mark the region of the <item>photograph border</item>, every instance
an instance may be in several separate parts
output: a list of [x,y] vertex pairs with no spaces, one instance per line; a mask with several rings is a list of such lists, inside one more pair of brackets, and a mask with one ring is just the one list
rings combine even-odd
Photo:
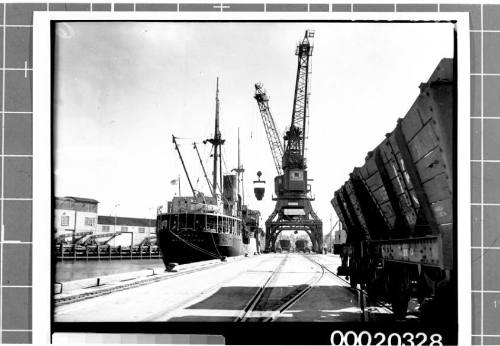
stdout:
[[33,343],[47,343],[51,341],[52,326],[51,293],[52,277],[51,268],[52,190],[53,185],[52,166],[52,97],[51,92],[53,63],[50,58],[53,45],[51,34],[51,26],[54,21],[250,21],[374,21],[456,21],[457,35],[457,105],[457,189],[454,193],[457,207],[456,223],[460,230],[457,234],[457,250],[458,302],[459,342],[470,340],[471,330],[471,276],[470,219],[470,89],[469,20],[468,13],[443,12],[433,13],[352,12],[346,13],[271,13],[267,12],[251,13],[218,12],[202,13],[182,13],[134,12],[128,13],[34,12],[33,53],[34,72],[33,83],[33,109],[34,113],[33,126],[33,225],[37,225],[33,237]]

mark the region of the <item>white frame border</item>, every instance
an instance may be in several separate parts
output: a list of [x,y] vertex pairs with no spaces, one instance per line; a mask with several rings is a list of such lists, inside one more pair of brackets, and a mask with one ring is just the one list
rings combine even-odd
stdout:
[[458,54],[457,77],[458,82],[457,167],[457,184],[459,196],[457,203],[457,222],[460,226],[460,232],[457,247],[458,301],[458,320],[459,324],[458,335],[459,344],[469,345],[471,341],[471,271],[470,216],[471,212],[470,195],[471,180],[470,173],[470,72],[469,12],[307,12],[301,13],[275,12],[125,12],[34,12],[33,35],[33,226],[33,260],[32,339],[35,344],[51,342],[51,298],[50,293],[51,277],[50,273],[51,253],[51,195],[51,87],[51,72],[50,57],[51,50],[50,21],[57,20],[164,20],[170,21],[189,20],[258,20],[262,21],[283,20],[406,20],[414,21],[427,20],[456,20]]

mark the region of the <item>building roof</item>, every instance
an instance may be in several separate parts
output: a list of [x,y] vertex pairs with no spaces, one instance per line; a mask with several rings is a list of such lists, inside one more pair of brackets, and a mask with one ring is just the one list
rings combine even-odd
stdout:
[[156,225],[156,220],[154,219],[139,218],[121,217],[98,215],[98,224],[104,225],[108,225],[127,226],[153,227],[157,226]]
[[94,199],[78,197],[70,196],[66,196],[64,197],[56,197],[56,199],[69,200],[76,202],[88,203],[97,204],[100,202]]

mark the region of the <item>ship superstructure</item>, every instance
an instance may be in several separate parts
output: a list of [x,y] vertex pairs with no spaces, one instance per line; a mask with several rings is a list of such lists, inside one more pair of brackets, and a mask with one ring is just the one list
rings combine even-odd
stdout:
[[[223,174],[221,162],[221,147],[225,142],[221,134],[219,126],[219,82],[217,78],[214,136],[204,141],[213,145],[213,172],[211,181],[206,177],[212,195],[208,196],[191,188],[192,196],[176,196],[169,202],[165,213],[159,212],[157,218],[157,226],[158,242],[166,267],[171,263],[186,263],[211,259],[224,259],[225,257],[241,255],[249,250],[247,245],[250,241],[250,234],[253,230],[246,226],[246,219],[242,212],[241,198],[238,193],[239,172],[235,174]],[[189,181],[189,176],[179,151],[180,158]],[[178,151],[177,144],[174,137],[172,138]]]

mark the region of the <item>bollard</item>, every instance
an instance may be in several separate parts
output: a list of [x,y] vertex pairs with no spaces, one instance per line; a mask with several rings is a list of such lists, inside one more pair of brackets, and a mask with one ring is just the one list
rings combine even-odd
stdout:
[[166,267],[165,271],[170,272],[176,272],[178,271],[173,269],[179,264],[177,263],[168,263],[168,265]]
[[54,294],[61,294],[63,289],[63,284],[58,282],[56,282],[53,287],[54,287]]

